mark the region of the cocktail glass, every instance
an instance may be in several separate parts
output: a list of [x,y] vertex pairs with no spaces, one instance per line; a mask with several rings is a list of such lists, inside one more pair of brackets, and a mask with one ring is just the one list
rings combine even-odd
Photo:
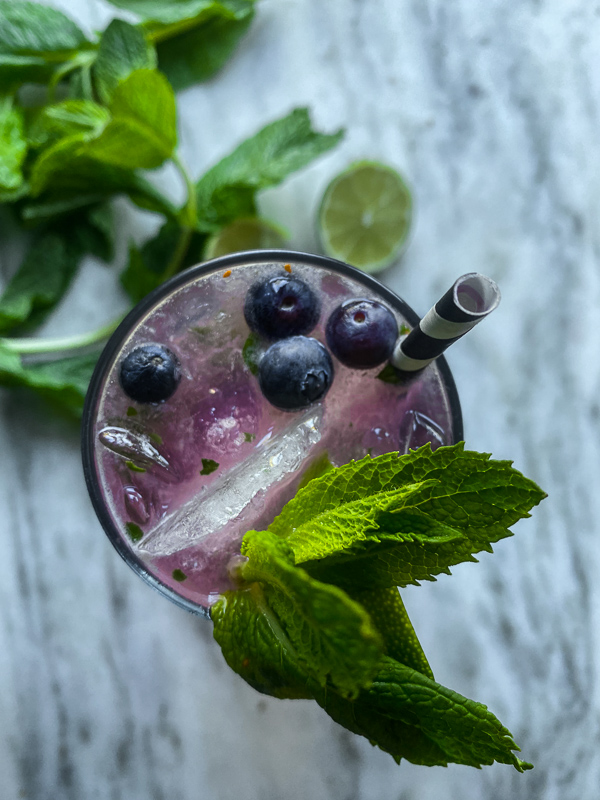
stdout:
[[[298,277],[312,288],[320,303],[320,319],[309,335],[327,346],[325,330],[330,313],[342,303],[358,297],[379,301],[393,312],[401,332],[415,326],[420,319],[403,300],[370,276],[340,262],[324,257],[288,251],[251,251],[215,259],[182,272],[150,294],[131,311],[111,337],[97,364],[86,400],[83,419],[83,459],[86,481],[98,518],[119,554],[144,580],[180,606],[205,617],[219,593],[231,587],[228,567],[248,529],[264,529],[302,484],[328,466],[393,451],[407,452],[429,442],[433,448],[462,440],[462,420],[457,391],[446,362],[442,356],[410,380],[396,380],[394,370],[385,364],[369,369],[351,369],[333,358],[334,378],[324,398],[298,411],[279,410],[263,396],[255,372],[262,348],[268,346],[251,333],[243,315],[246,293],[255,282],[277,275]],[[123,359],[137,346],[150,343],[164,345],[177,356],[181,377],[173,396],[160,403],[139,403],[127,396],[118,377]]]

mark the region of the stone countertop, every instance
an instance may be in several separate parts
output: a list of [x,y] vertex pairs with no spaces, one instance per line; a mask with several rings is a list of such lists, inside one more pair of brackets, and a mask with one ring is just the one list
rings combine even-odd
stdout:
[[[509,460],[540,484],[550,496],[495,552],[432,583],[404,592],[407,606],[439,682],[487,704],[511,730],[535,769],[523,775],[501,764],[478,771],[454,765],[446,769],[396,765],[390,757],[335,725],[314,703],[263,698],[228,670],[208,624],[172,605],[140,581],[113,551],[93,513],[81,474],[78,432],[27,395],[2,390],[0,580],[0,763],[3,800],[194,800],[203,797],[225,800],[431,800],[443,797],[500,800],[597,800],[600,783],[600,418],[598,349],[600,324],[600,79],[595,68],[600,41],[600,10],[595,3],[497,0],[491,3],[394,0],[262,0],[250,32],[229,64],[214,80],[181,93],[179,126],[182,157],[197,176],[242,139],[295,106],[308,105],[320,130],[348,129],[338,148],[260,199],[263,213],[289,228],[296,249],[315,250],[314,211],[328,181],[353,159],[375,158],[401,169],[415,190],[416,224],[403,260],[381,278],[422,314],[459,274],[479,269],[499,282],[504,298],[498,311],[448,353],[461,398],[468,446]],[[80,332],[108,320],[126,304],[115,283],[115,269],[124,263],[128,237],[143,241],[157,222],[118,200],[119,250],[113,270],[89,258],[69,296],[44,329],[47,334]],[[89,29],[103,28],[115,10],[98,0],[63,1],[57,4]],[[17,254],[5,246],[1,253],[4,276],[16,267]],[[182,189],[167,168],[160,177],[175,193]]]

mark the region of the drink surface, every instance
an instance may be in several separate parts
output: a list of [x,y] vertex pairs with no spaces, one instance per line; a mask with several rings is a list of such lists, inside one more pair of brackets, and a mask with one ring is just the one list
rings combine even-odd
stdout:
[[[320,318],[310,335],[326,345],[325,327],[332,312],[343,302],[360,297],[383,302],[395,315],[399,328],[407,323],[401,302],[381,297],[374,282],[364,282],[359,272],[350,274],[297,260],[288,262],[249,262],[195,274],[157,302],[134,323],[106,365],[92,410],[92,457],[105,523],[150,576],[186,600],[204,607],[230,586],[227,567],[247,530],[265,528],[297,490],[307,470],[328,459],[335,467],[361,457],[393,451],[407,452],[428,442],[434,447],[452,443],[453,411],[446,384],[438,366],[433,364],[407,386],[378,379],[384,365],[369,369],[351,369],[333,358],[334,377],[326,397],[299,411],[280,411],[263,396],[249,356],[249,329],[243,313],[246,292],[258,280],[290,273],[310,285],[320,302]],[[161,403],[138,403],[127,396],[118,378],[122,361],[136,346],[151,343],[167,346],[179,360],[181,379],[173,395]]]

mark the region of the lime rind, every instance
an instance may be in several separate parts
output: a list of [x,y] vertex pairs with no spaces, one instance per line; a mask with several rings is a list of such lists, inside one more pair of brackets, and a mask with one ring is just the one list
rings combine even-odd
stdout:
[[273,221],[258,217],[244,217],[233,221],[216,233],[210,236],[205,246],[204,257],[207,260],[232,253],[249,250],[268,249],[277,249],[283,247],[289,238],[289,232],[284,228]]
[[323,248],[328,255],[351,264],[367,272],[376,272],[384,269],[396,261],[406,246],[412,218],[413,204],[410,190],[404,178],[390,166],[374,161],[360,161],[352,164],[335,178],[326,189],[318,214],[319,234]]

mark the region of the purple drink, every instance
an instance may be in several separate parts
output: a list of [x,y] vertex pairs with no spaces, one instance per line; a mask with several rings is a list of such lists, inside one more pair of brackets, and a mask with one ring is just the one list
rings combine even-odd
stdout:
[[[462,438],[460,409],[453,382],[443,358],[405,385],[379,379],[384,363],[368,369],[347,367],[332,355],[333,377],[325,396],[296,410],[281,410],[264,397],[264,370],[255,375],[261,355],[272,344],[251,333],[243,311],[249,289],[275,276],[291,276],[310,288],[319,305],[318,322],[305,335],[327,347],[326,326],[335,309],[353,299],[376,301],[392,311],[399,329],[414,326],[418,319],[408,306],[372,278],[332,259],[290,252],[266,251],[237,254],[205,263],[178,276],[144,299],[126,318],[107,345],[92,380],[84,414],[84,466],[89,489],[99,518],[117,550],[141,576],[176,602],[196,612],[203,612],[220,592],[230,588],[228,565],[247,529],[265,529],[297,490],[307,471],[329,461],[336,466],[365,456],[414,449],[430,441],[434,448]],[[123,377],[123,363],[139,347],[150,345],[172,354],[178,367],[167,398],[153,403],[131,391]]]

